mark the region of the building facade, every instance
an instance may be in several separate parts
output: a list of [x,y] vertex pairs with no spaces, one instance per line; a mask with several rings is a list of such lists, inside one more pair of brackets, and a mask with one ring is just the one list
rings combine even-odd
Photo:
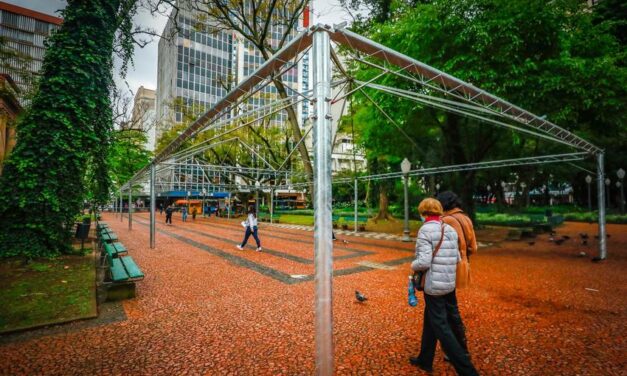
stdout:
[[18,87],[9,75],[4,74],[0,74],[0,176],[2,173],[4,163],[15,145],[16,139],[15,120],[22,108],[18,100]]
[[0,63],[0,73],[9,74],[19,87],[21,95],[19,99],[21,103],[25,103],[24,95],[32,89],[37,76],[42,69],[45,50],[44,41],[59,28],[63,20],[59,18],[0,1],[0,36],[3,40],[3,56],[9,54],[15,56],[2,59]]
[[[165,26],[158,48],[158,71],[156,103],[156,114],[159,124],[157,131],[157,138],[169,127],[184,120],[184,112],[177,109],[177,105],[182,105],[193,113],[202,112],[224,97],[232,87],[246,78],[265,62],[259,51],[235,31],[222,29],[216,30],[209,21],[199,22],[199,17],[194,11],[181,6],[175,21],[170,18]],[[283,78],[285,85],[299,91],[308,90],[309,81],[308,56],[299,61],[298,66],[285,73]],[[276,99],[278,95],[275,87],[270,85],[249,99],[249,109],[259,107]],[[277,45],[284,31],[283,25],[272,25],[270,44]],[[309,103],[298,105],[298,115],[303,119],[310,115]],[[283,112],[276,115],[272,120],[273,124],[282,125],[287,121],[287,114]],[[307,26],[309,16],[299,19],[299,27]],[[298,28],[292,28],[291,37],[296,36]],[[309,14],[309,9],[304,13]]]
[[144,132],[147,138],[145,148],[151,152],[155,150],[156,144],[156,91],[140,86],[134,98],[134,102],[130,124],[131,128]]

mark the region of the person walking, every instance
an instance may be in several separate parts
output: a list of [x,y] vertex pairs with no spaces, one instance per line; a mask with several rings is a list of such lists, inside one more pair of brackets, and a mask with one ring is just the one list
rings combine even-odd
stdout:
[[244,239],[242,243],[236,246],[239,250],[243,250],[243,248],[246,244],[251,234],[254,238],[256,242],[257,247],[256,251],[262,251],[261,243],[258,236],[258,224],[254,206],[250,205],[248,209],[248,215],[246,221],[242,222],[242,224],[246,229]]
[[457,232],[453,228],[442,221],[443,208],[438,200],[431,198],[426,198],[419,204],[418,211],[424,219],[424,223],[419,230],[416,243],[416,258],[411,265],[411,269],[415,272],[423,272],[424,277],[421,283],[424,289],[425,308],[420,352],[418,356],[410,358],[410,363],[427,372],[431,372],[436,348],[436,342],[440,341],[441,346],[459,375],[468,375],[473,376],[478,374],[469,357],[460,344],[454,334],[448,319],[446,306],[451,304],[454,297],[457,263],[460,259],[459,253]]
[[162,215],[164,210],[163,205],[161,202],[159,205],[159,209],[160,215]]
[[197,208],[195,207],[193,207],[192,212],[192,220],[195,221],[197,213]]
[[171,206],[169,205],[168,205],[165,210],[166,216],[166,225],[172,225],[172,218],[173,210]]
[[[470,267],[469,265],[470,255],[476,253],[478,249],[476,237],[471,219],[465,214],[461,208],[461,201],[455,193],[450,191],[440,192],[437,198],[443,206],[444,214],[442,218],[443,222],[454,228],[458,236],[458,246],[461,258],[463,262],[457,266],[467,267],[467,270],[456,270],[457,277],[456,284],[459,287],[467,287],[465,284],[470,282]],[[462,320],[454,291],[450,303],[446,305],[448,319],[454,334],[460,344],[466,353],[469,354],[465,327]],[[462,286],[460,279],[467,281]],[[445,360],[449,360],[445,354]]]
[[187,207],[183,206],[182,211],[182,221],[185,222],[186,222],[188,214],[187,209]]

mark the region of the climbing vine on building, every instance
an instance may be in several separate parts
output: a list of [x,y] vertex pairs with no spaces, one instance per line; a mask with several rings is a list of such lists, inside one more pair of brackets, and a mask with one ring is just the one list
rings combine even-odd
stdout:
[[[20,256],[33,257],[51,257],[69,250],[74,220],[82,208],[88,190],[92,189],[92,197],[101,202],[108,197],[109,183],[107,159],[112,123],[110,92],[112,84],[114,41],[128,59],[132,53],[131,19],[136,9],[135,0],[102,0],[70,1],[63,12],[64,24],[49,40],[38,91],[33,98],[30,109],[17,125],[17,143],[0,179],[0,257]],[[84,184],[87,179],[92,184]]]

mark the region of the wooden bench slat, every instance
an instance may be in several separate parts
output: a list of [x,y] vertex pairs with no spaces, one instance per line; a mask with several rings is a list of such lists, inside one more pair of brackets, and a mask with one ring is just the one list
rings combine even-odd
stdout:
[[126,269],[130,278],[142,278],[145,276],[144,275],[132,258],[131,256],[125,256],[120,258]]
[[112,245],[118,253],[128,253],[128,251],[125,247],[121,242],[113,242]]
[[122,263],[119,258],[115,258],[111,260],[110,268],[112,280],[116,282],[120,281],[124,281],[129,279],[129,277]]

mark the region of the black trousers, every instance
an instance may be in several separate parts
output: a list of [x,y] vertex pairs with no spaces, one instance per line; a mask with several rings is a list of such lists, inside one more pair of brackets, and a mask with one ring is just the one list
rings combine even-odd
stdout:
[[168,223],[172,224],[172,214],[170,213],[171,214],[166,214],[166,223],[165,221],[166,225]]
[[449,315],[447,307],[457,307],[456,294],[453,292],[442,296],[433,296],[424,294],[425,306],[423,328],[419,359],[422,364],[429,366],[433,365],[437,341],[440,341],[442,347],[456,371],[460,375],[478,375],[477,371],[472,364],[466,350],[462,346],[458,341],[449,320],[454,321],[458,319],[462,326],[461,319],[457,308],[457,318],[452,317],[456,315]]

